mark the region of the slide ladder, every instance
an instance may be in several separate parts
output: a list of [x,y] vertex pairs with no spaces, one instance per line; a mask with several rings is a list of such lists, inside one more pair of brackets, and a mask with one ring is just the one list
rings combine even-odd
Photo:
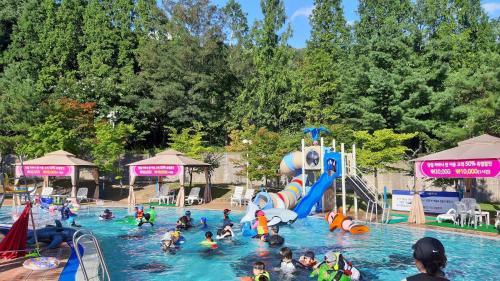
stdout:
[[367,209],[365,215],[365,221],[371,221],[374,213],[377,221],[378,214],[378,210],[382,208],[378,199],[378,193],[374,187],[367,183],[365,179],[362,178],[362,173],[356,167],[356,173],[348,173],[346,178],[356,194],[358,196],[367,204]]
[[[105,260],[101,248],[97,239],[94,235],[90,230],[81,229],[74,233],[73,238],[73,246],[80,265],[81,271],[85,280],[86,281],[92,280],[109,281],[111,280],[108,269],[106,265]],[[85,260],[80,251],[80,246],[85,248],[85,255],[89,256],[91,257]],[[89,248],[91,247],[83,247],[89,244],[94,246],[94,249]],[[93,255],[96,255],[98,264],[95,264],[96,260]],[[86,239],[85,243],[80,243],[82,239]],[[86,262],[93,263],[85,265]],[[92,250],[96,251],[92,254]],[[88,274],[91,273],[91,276]]]

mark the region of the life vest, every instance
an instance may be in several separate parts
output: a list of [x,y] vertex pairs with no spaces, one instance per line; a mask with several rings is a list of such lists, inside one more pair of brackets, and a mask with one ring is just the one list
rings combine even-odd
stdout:
[[263,276],[267,277],[268,280],[270,280],[270,276],[269,272],[265,271],[264,272],[256,276],[255,276],[254,280],[259,280],[260,277]]
[[138,221],[142,220],[144,212],[142,210],[138,210],[136,213],[136,216],[137,220],[140,220]]
[[[351,270],[345,270],[342,265],[343,265],[345,262],[341,256],[340,252],[335,252],[336,261],[332,268],[326,263],[322,263],[317,270],[313,271],[310,277],[318,276],[318,281],[348,281],[352,280],[351,275]],[[324,277],[327,272],[327,278]],[[342,259],[342,264],[340,263]]]
[[257,233],[260,235],[267,235],[269,232],[267,222],[267,220],[265,216],[260,216],[256,219],[258,220]]

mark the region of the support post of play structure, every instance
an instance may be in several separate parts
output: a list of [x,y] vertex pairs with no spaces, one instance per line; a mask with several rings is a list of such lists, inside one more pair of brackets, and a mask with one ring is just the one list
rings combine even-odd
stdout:
[[302,162],[302,196],[303,198],[306,194],[306,185],[305,178],[306,180],[305,169],[306,158],[305,155],[305,141],[306,140],[302,139],[301,144],[301,152]]
[[[324,172],[324,164],[323,166],[324,160],[324,139],[322,136],[320,139],[320,161],[321,165],[320,169],[320,174],[323,174]],[[321,202],[322,210],[324,210],[325,202],[325,198],[324,193],[323,196],[321,198]]]
[[[333,189],[334,205],[333,210],[336,214],[337,210],[337,197],[336,180],[334,180],[333,183]],[[336,151],[336,143],[334,138],[332,141],[332,148],[335,153]]]
[[[353,168],[349,171],[354,175],[356,175],[356,148],[354,143],[352,146],[352,166]],[[355,219],[358,220],[358,202],[356,193],[354,190],[354,203]]]
[[341,163],[342,175],[341,179],[342,191],[342,201],[343,215],[346,215],[346,195],[345,180],[346,174],[345,176],[346,171],[345,162],[345,154],[344,143],[341,143]]

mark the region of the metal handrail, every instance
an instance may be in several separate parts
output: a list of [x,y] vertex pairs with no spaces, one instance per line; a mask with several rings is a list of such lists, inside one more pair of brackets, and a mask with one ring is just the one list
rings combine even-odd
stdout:
[[75,251],[83,273],[85,280],[87,281],[91,280],[89,278],[78,246],[81,239],[85,238],[89,238],[93,243],[96,249],[103,275],[101,280],[106,280],[110,281],[111,279],[100,247],[97,239],[94,235],[90,230],[81,229],[75,232],[73,236],[73,246],[75,247]]
[[[357,186],[359,191],[362,192],[365,197],[369,199],[371,202],[376,203],[375,197],[376,198],[375,194],[374,194],[367,189],[365,185],[360,186],[358,183],[360,180],[354,176],[350,176],[350,179],[351,177],[353,184]],[[369,192],[370,194],[369,196],[365,191],[365,190]]]

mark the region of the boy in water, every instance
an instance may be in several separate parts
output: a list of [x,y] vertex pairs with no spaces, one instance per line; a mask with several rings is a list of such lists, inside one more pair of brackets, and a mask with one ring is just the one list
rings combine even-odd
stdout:
[[275,225],[276,226],[272,226],[271,229],[272,234],[266,238],[266,242],[268,242],[271,247],[278,247],[283,245],[284,243],[284,238],[278,234],[279,232],[279,226]]
[[318,264],[319,263],[315,260],[315,256],[314,252],[310,251],[306,251],[304,255],[299,258],[299,262],[302,266],[302,267],[307,269],[311,269],[315,268]]

